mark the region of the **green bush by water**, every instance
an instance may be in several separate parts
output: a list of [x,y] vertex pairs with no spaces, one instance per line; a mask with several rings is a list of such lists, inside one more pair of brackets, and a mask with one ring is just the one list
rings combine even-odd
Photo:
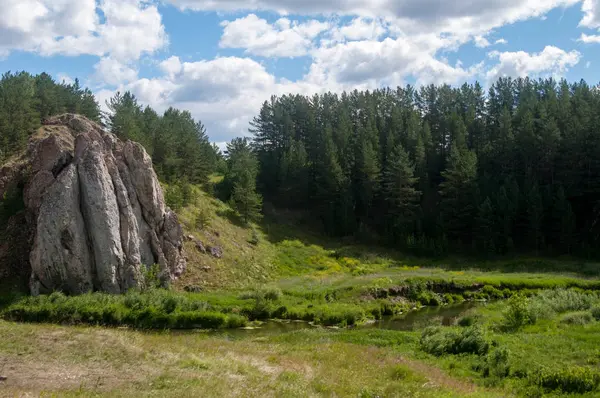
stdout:
[[441,356],[447,354],[458,354],[465,353],[481,355],[487,354],[490,348],[490,343],[483,328],[475,326],[466,328],[460,331],[441,327],[428,327],[422,333],[419,343],[421,350],[436,356]]

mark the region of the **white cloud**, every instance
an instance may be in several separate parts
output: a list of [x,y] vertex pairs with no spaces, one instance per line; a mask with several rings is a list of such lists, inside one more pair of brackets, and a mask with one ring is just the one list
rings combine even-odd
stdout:
[[170,77],[174,77],[177,74],[181,72],[182,66],[180,59],[176,56],[173,56],[163,61],[159,65],[160,69],[164,72]]
[[[73,56],[85,54],[100,56],[108,55],[122,62],[138,59],[143,53],[152,53],[164,47],[167,43],[167,38],[158,8],[144,0],[1,0],[0,5],[0,52],[5,53],[15,50],[35,52],[45,56],[50,56],[59,54]],[[101,22],[97,7],[104,17]]]
[[503,38],[499,38],[501,39],[496,40],[494,44],[499,45],[507,44],[509,42],[505,39]]
[[69,85],[70,85],[74,83],[74,79],[72,78],[67,74],[63,73],[59,73],[56,77],[56,81],[59,83],[63,83]]
[[582,11],[584,12],[584,16],[580,23],[581,26],[592,28],[600,28],[600,0],[583,0]]
[[490,46],[490,42],[484,37],[480,35],[478,35],[474,37],[474,39],[476,47],[480,48],[484,48]]
[[502,52],[494,51],[488,54],[490,58],[496,58],[500,61],[487,72],[488,81],[494,80],[499,77],[504,76],[518,77],[531,76],[558,76],[562,75],[571,67],[577,64],[581,58],[581,54],[575,50],[568,52],[554,46],[546,46],[541,52],[531,54],[523,51],[513,52]]
[[258,17],[253,13],[248,16],[231,21],[225,21],[221,24],[224,30],[220,43],[221,48],[244,48],[250,54],[268,57],[296,57],[306,55],[311,47],[313,39],[330,27],[328,23],[313,20],[303,23],[293,22],[286,18],[282,18],[271,25],[265,20]]
[[95,77],[99,82],[114,86],[118,86],[120,84],[130,82],[136,80],[138,76],[138,72],[134,69],[122,63],[115,59],[108,57],[100,59],[100,62],[95,65]]
[[[498,1],[476,0],[441,1],[437,0],[333,0],[329,1],[317,0],[203,0],[166,0],[179,7],[197,10],[230,11],[274,11],[284,15],[291,14],[314,15],[348,15],[388,19],[398,26],[405,32],[451,32],[455,34],[482,34],[498,26],[534,17],[540,17],[556,7],[566,7],[580,2],[582,0],[512,0]],[[591,4],[598,0],[584,0]]]
[[578,40],[578,41],[589,44],[596,44],[600,43],[600,35],[588,35],[584,33],[583,32]]
[[587,61],[585,66],[587,70],[591,65],[591,62],[589,61]]
[[353,41],[358,40],[375,40],[379,38],[387,32],[387,29],[384,23],[385,22],[380,19],[361,18],[354,18],[351,23],[335,30],[332,34],[333,38],[338,41],[349,40]]

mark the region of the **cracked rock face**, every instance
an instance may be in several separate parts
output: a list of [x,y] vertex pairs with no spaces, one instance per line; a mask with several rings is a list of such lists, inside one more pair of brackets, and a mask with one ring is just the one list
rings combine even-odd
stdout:
[[78,115],[66,114],[49,119],[30,142],[26,158],[28,172],[24,188],[24,199],[33,235],[33,242],[29,257],[31,269],[30,287],[32,294],[46,293],[57,290],[73,294],[97,291],[119,293],[144,285],[144,268],[158,263],[161,280],[165,283],[180,276],[186,265],[183,250],[183,232],[176,215],[165,204],[163,194],[150,158],[141,145],[130,141],[122,142],[114,135],[106,132],[98,125]]

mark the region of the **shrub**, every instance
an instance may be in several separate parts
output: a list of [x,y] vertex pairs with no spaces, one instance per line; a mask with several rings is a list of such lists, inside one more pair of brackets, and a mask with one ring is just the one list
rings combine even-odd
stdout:
[[276,301],[280,300],[283,294],[282,293],[281,289],[274,287],[269,287],[271,288],[266,288],[263,292],[263,296],[265,300],[272,301]]
[[480,355],[485,355],[489,350],[490,345],[483,329],[476,326],[467,328],[459,332],[452,329],[448,330],[438,327],[430,327],[425,329],[422,334],[420,341],[420,348],[424,351],[433,355],[440,356],[446,354],[455,354],[468,353]]
[[161,288],[163,284],[160,278],[160,264],[153,264],[147,267],[142,266],[142,271],[145,283],[145,290],[149,290]]
[[400,381],[416,379],[421,379],[411,368],[402,364],[400,364],[393,367],[390,373],[391,378],[394,380]]
[[260,236],[258,232],[255,228],[252,228],[251,235],[250,239],[247,241],[251,244],[255,246],[257,246],[260,242]]
[[566,324],[575,325],[583,325],[588,324],[594,321],[593,315],[589,312],[585,312],[581,311],[579,312],[569,313],[562,318],[561,322]]
[[457,322],[458,325],[462,327],[469,327],[474,325],[478,320],[478,316],[474,315],[468,315],[461,317]]
[[484,377],[505,378],[510,374],[510,353],[508,349],[504,348],[497,348],[488,354],[485,365],[483,371]]
[[210,225],[211,217],[211,212],[207,207],[201,206],[203,207],[197,207],[194,209],[193,218],[192,220],[194,229],[198,230],[202,230]]
[[532,323],[532,318],[531,320],[528,304],[528,299],[520,295],[515,295],[509,299],[507,307],[503,314],[503,325],[506,330],[518,330],[524,326]]
[[577,393],[581,394],[593,391],[597,389],[600,382],[600,374],[590,368],[571,366],[559,370],[543,368],[530,375],[530,383],[538,386],[546,390],[558,390],[565,393]]
[[597,298],[590,294],[573,289],[554,289],[540,292],[532,299],[536,301],[541,301],[545,303],[556,313],[561,313],[573,311],[581,311],[590,309]]
[[503,299],[504,297],[504,293],[495,287],[489,285],[485,285],[482,290],[482,294],[488,299]]
[[600,306],[596,306],[591,309],[591,314],[596,320],[600,320]]

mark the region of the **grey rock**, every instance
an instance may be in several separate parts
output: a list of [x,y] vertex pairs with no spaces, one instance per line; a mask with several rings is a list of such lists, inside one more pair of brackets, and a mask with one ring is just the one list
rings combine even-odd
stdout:
[[[160,267],[160,278],[165,284],[181,275],[187,266],[183,245],[184,236],[176,214],[165,205],[164,196],[150,158],[141,145],[130,141],[122,142],[114,135],[106,132],[97,124],[77,115],[68,114],[47,119],[44,126],[31,138],[26,156],[13,168],[3,168],[1,189],[18,181],[25,184],[24,196],[26,207],[35,233],[29,254],[31,269],[30,287],[33,294],[62,290],[66,293],[77,294],[95,290],[117,293],[144,286],[143,269],[158,263]],[[26,169],[33,170],[33,174],[24,181],[18,178],[24,178]]]
[[208,248],[208,250],[212,256],[218,258],[222,258],[223,254],[223,250],[221,247],[217,246],[212,246]]
[[40,208],[37,223],[36,236],[30,256],[30,261],[32,269],[31,284],[32,293],[45,293],[55,290],[61,290],[76,294],[84,293],[93,290],[92,274],[93,261],[86,239],[86,228],[83,216],[80,211],[80,182],[76,166],[70,165],[61,174],[55,183],[50,187]]

